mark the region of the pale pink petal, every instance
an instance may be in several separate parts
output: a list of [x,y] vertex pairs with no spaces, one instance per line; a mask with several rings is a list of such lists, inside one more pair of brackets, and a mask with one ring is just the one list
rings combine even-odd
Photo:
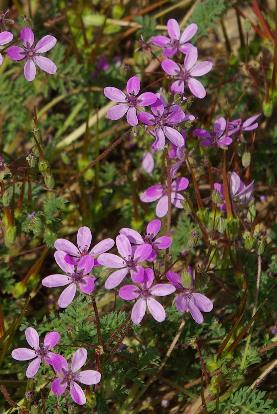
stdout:
[[44,53],[52,49],[56,44],[57,40],[54,36],[50,35],[47,35],[45,36],[37,42],[37,43],[34,50],[38,53]]
[[190,71],[190,75],[193,76],[201,76],[206,74],[211,70],[213,65],[212,62],[208,61],[203,61],[195,64],[194,66]]
[[166,296],[172,294],[177,289],[171,284],[156,284],[149,289],[149,292],[154,296]]
[[107,253],[103,253],[97,259],[99,264],[109,268],[124,268],[126,265],[126,263],[124,259],[123,259],[119,256],[113,254]]
[[73,354],[71,366],[73,372],[77,372],[86,362],[87,358],[87,350],[84,348],[80,348]]
[[134,107],[130,107],[127,112],[127,123],[128,121],[129,125],[134,126],[138,125],[138,121],[136,108]]
[[44,278],[42,281],[42,285],[49,288],[64,286],[65,286],[71,283],[72,281],[72,279],[66,275],[58,274],[54,274]]
[[177,310],[182,313],[190,311],[189,310],[188,305],[188,301],[186,296],[184,294],[180,294],[176,296],[175,302]]
[[256,122],[253,126],[252,124],[259,118],[261,114],[260,113],[258,114],[253,116],[249,118],[243,122],[243,126],[242,124],[244,130],[248,130],[247,127],[250,127],[254,129],[253,127],[254,125],[258,125]]
[[129,300],[133,300],[139,297],[140,293],[140,291],[138,287],[134,285],[125,285],[119,289],[119,296],[123,299],[129,301]]
[[131,243],[136,244],[140,244],[144,243],[144,241],[141,235],[136,231],[132,229],[128,228],[123,228],[120,230],[120,234],[122,234],[126,236],[129,240]]
[[108,110],[107,115],[108,118],[112,120],[117,120],[121,118],[125,115],[128,110],[129,106],[126,104],[118,104]]
[[198,51],[196,47],[192,46],[189,50],[189,51],[185,57],[184,62],[184,66],[187,71],[191,71],[189,70],[194,66],[197,61],[198,55]]
[[173,205],[177,208],[183,209],[181,208],[183,208],[183,204],[184,198],[181,194],[174,192],[172,192],[171,195],[171,201]]
[[[76,246],[71,242],[65,239],[57,239],[54,244],[54,246],[56,249],[57,250],[62,251],[70,255],[79,257],[80,253]],[[58,261],[57,263],[59,264]]]
[[4,31],[0,33],[0,44],[1,46],[6,44],[12,41],[13,39],[13,35],[12,33],[7,31]]
[[146,300],[142,298],[140,298],[134,305],[132,309],[131,316],[131,320],[132,320],[134,324],[140,324],[140,323],[144,316],[146,311]]
[[86,398],[84,392],[80,386],[74,381],[73,380],[70,384],[70,394],[74,402],[79,405],[84,405],[86,402]]
[[19,61],[25,58],[26,54],[26,53],[23,48],[16,46],[12,46],[7,49],[7,54],[11,60],[18,61]]
[[140,79],[136,76],[132,76],[127,82],[126,89],[128,94],[131,94],[136,96],[139,93],[140,89]]
[[41,363],[41,359],[39,358],[35,358],[28,366],[26,372],[26,377],[29,378],[33,378],[35,376],[39,369]]
[[113,247],[115,243],[113,239],[108,238],[103,240],[98,243],[91,249],[90,254],[94,257],[105,252],[109,250]]
[[175,94],[184,94],[184,92],[185,84],[183,80],[180,79],[173,82],[170,87],[171,92]]
[[192,94],[196,97],[200,99],[203,99],[206,95],[206,91],[204,87],[201,82],[196,79],[192,78],[189,78],[188,81],[188,86]]
[[199,309],[195,304],[193,300],[190,300],[188,303],[189,312],[190,312],[192,317],[197,324],[202,324],[204,319],[202,314]]
[[213,304],[211,300],[204,295],[199,293],[193,293],[193,297],[196,305],[201,311],[206,312],[210,312],[213,308]]
[[155,219],[148,223],[146,230],[147,234],[154,236],[156,236],[159,232],[161,228],[161,220],[157,219]]
[[154,125],[155,118],[154,117],[152,114],[145,112],[140,112],[138,115],[138,117],[139,121],[146,125]]
[[58,304],[61,308],[65,308],[70,305],[74,298],[76,293],[76,285],[73,283],[72,283],[62,292],[58,300]]
[[56,378],[51,384],[51,391],[56,395],[62,395],[65,391],[67,387],[67,382],[63,382],[63,378]]
[[178,40],[179,40],[180,36],[180,27],[178,23],[175,19],[169,19],[167,23],[167,27],[168,33],[171,39]]
[[36,64],[40,67],[39,68],[49,74],[55,74],[57,70],[57,67],[54,62],[50,59],[46,57],[36,55],[33,59],[35,63]]
[[189,25],[183,32],[180,39],[180,43],[185,43],[191,39],[196,33],[198,29],[198,28],[197,24],[193,23]]
[[173,144],[178,147],[182,147],[184,144],[184,139],[181,133],[179,132],[175,129],[171,127],[166,126],[165,128],[164,126],[164,132],[166,136],[172,143]]
[[104,89],[104,95],[109,99],[116,102],[122,103],[126,102],[126,96],[122,91],[117,88],[113,87],[107,87],[105,88]]
[[80,251],[88,251],[89,248],[92,240],[92,235],[90,229],[86,226],[80,227],[77,233],[77,244]]
[[172,241],[171,237],[166,236],[162,236],[156,239],[154,244],[155,246],[155,248],[162,249],[166,249],[170,247],[172,243]]
[[165,310],[161,304],[153,298],[152,297],[148,297],[150,298],[147,298],[147,307],[149,311],[153,317],[157,322],[161,322],[165,320],[166,316]]
[[34,42],[34,34],[31,28],[27,27],[24,27],[20,32],[20,36],[22,43],[23,41],[24,46],[29,47],[27,46],[32,46]]
[[156,184],[150,187],[141,194],[140,197],[141,201],[146,202],[150,202],[158,200],[162,195],[163,193],[163,186],[160,184]]
[[34,60],[28,59],[24,66],[24,74],[25,78],[27,81],[31,81],[35,79],[36,73],[36,67],[33,61]]
[[105,283],[105,288],[109,290],[114,288],[118,286],[122,281],[124,279],[128,272],[128,269],[126,268],[122,269],[121,269],[114,272],[108,277]]
[[95,288],[95,283],[96,279],[97,278],[93,277],[86,276],[87,277],[83,277],[82,281],[79,284],[79,288],[83,293],[87,294],[91,294]]
[[53,349],[59,342],[61,338],[60,334],[58,332],[54,331],[53,331],[46,334],[44,340],[44,346],[48,348],[49,349]]
[[164,149],[165,145],[165,135],[163,130],[162,127],[159,127],[159,128],[155,130],[154,137],[155,135],[156,139],[152,146],[152,149],[155,151],[159,151]]
[[140,95],[137,100],[138,105],[143,106],[147,106],[151,105],[155,103],[157,99],[157,95],[155,93],[149,92],[145,92]]
[[151,175],[152,172],[154,168],[154,160],[153,156],[150,152],[146,152],[143,157],[142,162],[142,167],[144,170],[146,172]]
[[34,328],[30,327],[28,327],[25,331],[25,336],[28,343],[31,347],[35,349],[35,350],[39,348],[39,336],[37,332]]
[[17,348],[12,351],[12,358],[13,358],[20,361],[24,361],[32,359],[36,357],[36,352],[33,350],[26,348]]
[[170,39],[168,37],[161,35],[157,35],[159,36],[153,36],[151,39],[151,43],[156,46],[163,48],[169,45],[170,43]]
[[101,379],[101,373],[95,370],[83,370],[85,371],[81,371],[76,378],[77,381],[82,383],[86,385],[94,385],[99,383]]
[[156,209],[156,215],[159,217],[163,217],[167,214],[168,208],[168,197],[167,195],[163,195],[165,196],[161,197],[157,204]]
[[240,178],[236,172],[232,172],[230,177],[231,191],[232,195],[236,195],[239,190],[241,186],[241,182]]
[[162,63],[161,65],[163,69],[167,74],[171,76],[175,76],[179,74],[180,72],[180,68],[178,64],[172,60],[168,59],[165,59]]

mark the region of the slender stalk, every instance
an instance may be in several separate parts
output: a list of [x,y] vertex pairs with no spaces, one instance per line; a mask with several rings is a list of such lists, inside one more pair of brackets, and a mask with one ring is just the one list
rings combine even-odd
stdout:
[[96,326],[98,339],[98,344],[100,344],[104,349],[104,344],[102,335],[101,328],[100,320],[97,306],[96,301],[94,297],[92,297],[92,303],[95,315]]

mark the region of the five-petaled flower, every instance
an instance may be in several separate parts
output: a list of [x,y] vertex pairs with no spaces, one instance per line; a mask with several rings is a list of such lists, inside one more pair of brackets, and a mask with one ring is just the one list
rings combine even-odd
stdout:
[[196,47],[192,46],[189,50],[185,57],[183,66],[178,64],[170,59],[165,59],[161,64],[164,71],[175,79],[171,86],[171,92],[175,94],[179,94],[183,95],[185,91],[185,88],[188,88],[192,94],[196,97],[201,99],[206,96],[206,91],[204,87],[200,81],[194,78],[207,74],[212,68],[213,64],[209,61],[197,61],[198,56],[198,52]]
[[[13,40],[13,34],[11,32],[7,31],[4,31],[0,33],[0,46],[3,46],[9,43]],[[0,65],[2,65],[3,61],[3,57],[1,53],[0,54]]]
[[59,355],[53,362],[53,367],[58,377],[51,383],[51,389],[54,394],[59,396],[63,394],[69,385],[70,390],[70,394],[73,401],[79,405],[84,405],[86,402],[86,398],[84,393],[78,382],[87,385],[94,385],[99,383],[101,379],[101,373],[95,370],[88,370],[80,371],[80,370],[86,362],[87,358],[87,350],[84,348],[80,348],[72,355],[72,360],[70,366],[67,361],[64,357]]
[[109,276],[105,283],[105,289],[112,289],[119,285],[129,272],[132,276],[138,273],[141,273],[143,269],[140,264],[148,259],[152,252],[152,248],[150,244],[146,243],[140,245],[134,250],[128,238],[125,235],[121,234],[116,237],[116,244],[118,252],[120,256],[114,254],[106,253],[101,254],[98,258],[98,263],[108,268],[119,269],[109,275]]
[[164,49],[163,54],[168,57],[172,57],[178,52],[187,53],[192,45],[188,42],[196,33],[199,27],[194,23],[190,24],[181,35],[179,23],[174,19],[169,19],[167,23],[167,28],[169,37],[163,35],[153,36],[151,39],[151,43],[154,45]]
[[92,257],[88,255],[82,257],[76,266],[66,261],[66,253],[58,250],[54,255],[56,261],[59,266],[66,274],[53,274],[46,277],[42,280],[42,285],[49,288],[56,287],[67,286],[61,294],[58,300],[58,304],[61,308],[65,308],[71,304],[76,294],[77,288],[83,293],[87,294],[91,294],[95,287],[96,277],[89,275],[93,267],[94,261]]
[[27,378],[33,378],[39,370],[41,363],[45,363],[47,365],[52,365],[54,358],[58,356],[58,355],[50,351],[60,342],[60,334],[55,331],[50,332],[45,335],[44,341],[42,346],[39,340],[39,336],[37,332],[34,328],[30,327],[25,330],[25,336],[28,343],[33,349],[25,348],[17,348],[12,351],[12,357],[17,360],[22,361],[33,360],[28,366],[26,373]]
[[[240,204],[244,205],[249,203],[253,197],[254,180],[250,183],[248,185],[244,184],[236,172],[232,172],[229,177],[229,186],[230,194],[234,210]],[[218,195],[220,200],[219,205],[220,209],[225,210],[225,204],[223,184],[218,183],[214,183],[214,190]]]
[[57,41],[55,37],[51,35],[47,35],[45,36],[35,44],[34,34],[31,28],[26,27],[21,30],[20,35],[21,40],[23,44],[23,47],[15,46],[8,47],[7,54],[11,60],[18,61],[25,60],[26,62],[24,66],[24,75],[27,81],[33,81],[36,75],[36,65],[42,70],[50,74],[55,74],[57,70],[56,65],[48,58],[41,55],[54,47]]
[[[151,186],[140,195],[141,201],[146,202],[151,202],[159,200],[156,206],[156,215],[159,217],[163,217],[167,214],[168,208],[168,192],[167,187],[160,184],[156,184]],[[180,177],[173,181],[171,187],[171,202],[175,207],[179,208],[183,208],[184,196],[179,193],[179,191],[186,190],[189,184],[189,180],[184,177]]]
[[211,132],[201,128],[196,128],[192,133],[199,138],[200,138],[200,142],[202,146],[207,147],[212,146],[214,147],[225,148],[232,143],[232,139],[229,135],[229,131],[227,128],[227,123],[224,117],[220,117],[214,122],[213,129]]
[[126,285],[122,286],[119,291],[119,296],[123,299],[129,301],[137,299],[132,309],[131,318],[134,324],[139,324],[143,318],[147,309],[157,322],[165,321],[166,315],[164,308],[155,298],[155,296],[166,296],[172,294],[176,290],[173,285],[164,283],[162,284],[153,284],[154,280],[154,273],[152,269],[148,268],[143,270],[145,271],[132,278],[136,284]]
[[178,294],[175,299],[175,304],[178,311],[182,313],[189,312],[196,323],[200,324],[203,323],[204,318],[203,317],[202,312],[210,312],[213,308],[213,304],[209,298],[204,295],[200,293],[195,292],[192,288],[184,288],[181,277],[179,274],[172,271],[168,271],[166,275],[167,279],[171,282],[178,292]]
[[156,94],[149,92],[145,92],[138,96],[140,89],[140,79],[136,76],[132,76],[127,82],[126,89],[126,93],[115,87],[108,87],[104,88],[104,95],[109,99],[118,103],[110,109],[107,114],[108,118],[112,120],[117,120],[123,117],[127,112],[127,122],[132,126],[138,125],[138,117],[137,111],[142,107],[148,106],[153,104],[156,102],[157,98]]

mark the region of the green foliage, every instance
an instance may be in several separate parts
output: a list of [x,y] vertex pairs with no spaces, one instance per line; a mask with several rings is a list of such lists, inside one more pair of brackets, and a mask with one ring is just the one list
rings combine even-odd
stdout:
[[266,394],[264,391],[254,390],[247,387],[242,387],[231,395],[227,402],[220,404],[220,408],[224,414],[277,414],[277,409],[273,407],[273,402],[268,399],[264,399]]
[[227,5],[225,0],[202,0],[200,4],[198,4],[191,16],[190,21],[198,25],[198,30],[196,38],[203,36],[207,36],[208,29],[215,28],[216,24],[218,20],[226,9]]

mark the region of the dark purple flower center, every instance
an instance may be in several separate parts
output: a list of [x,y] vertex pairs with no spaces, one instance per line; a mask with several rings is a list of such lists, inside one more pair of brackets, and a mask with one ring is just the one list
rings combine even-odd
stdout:
[[67,383],[68,384],[73,381],[76,375],[76,374],[72,372],[72,370],[68,369],[70,370],[64,370],[66,369],[62,368],[63,378],[61,383],[63,384]]
[[78,270],[77,272],[77,270],[72,274],[70,274],[70,276],[72,280],[73,283],[82,283],[83,281],[84,276],[83,272],[85,271],[81,270]]
[[149,297],[150,295],[151,297],[149,290],[146,288],[145,288],[141,290],[141,294],[139,294],[145,298]]
[[49,351],[48,347],[46,347],[42,345],[35,351],[37,355],[38,356],[43,360],[45,359]]
[[132,256],[130,256],[126,259],[125,259],[127,267],[130,269],[134,270],[136,266],[137,263]]
[[127,101],[129,105],[129,106],[136,107],[137,105],[137,98],[136,96],[132,94],[128,94],[127,97]]

